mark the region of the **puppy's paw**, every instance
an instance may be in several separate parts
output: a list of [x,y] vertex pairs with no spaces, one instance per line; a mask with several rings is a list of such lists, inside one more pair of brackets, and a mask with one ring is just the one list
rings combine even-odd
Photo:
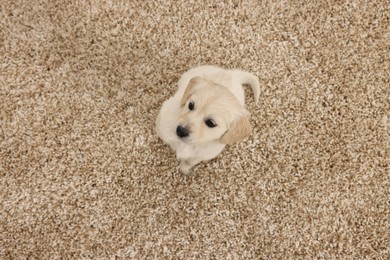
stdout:
[[183,161],[180,161],[180,167],[179,165],[180,172],[186,175],[190,174],[191,172],[192,165],[186,161],[185,160],[181,160]]

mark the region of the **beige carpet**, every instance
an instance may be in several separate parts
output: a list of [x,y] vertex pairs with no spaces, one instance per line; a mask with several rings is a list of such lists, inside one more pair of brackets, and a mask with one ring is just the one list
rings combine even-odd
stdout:
[[[336,259],[390,259],[390,5],[388,1],[223,1],[213,4],[208,1],[116,1],[43,1],[1,0],[0,9],[0,259]],[[155,136],[154,123],[157,112],[163,101],[175,92],[177,80],[184,71],[201,64],[211,64],[251,71],[259,77],[262,90],[259,104],[255,105],[250,91],[246,89],[248,108],[252,113],[253,135],[248,139],[227,148],[218,158],[196,167],[194,173],[187,177],[179,173],[174,153]]]

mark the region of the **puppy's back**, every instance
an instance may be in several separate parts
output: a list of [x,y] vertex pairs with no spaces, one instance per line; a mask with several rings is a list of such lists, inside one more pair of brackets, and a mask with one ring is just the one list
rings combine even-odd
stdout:
[[236,69],[229,70],[214,66],[210,65],[205,65],[203,66],[195,67],[184,73],[178,82],[179,92],[184,92],[189,82],[193,77],[198,76],[224,86],[231,90],[239,99],[242,104],[244,102],[243,98],[243,94],[242,85],[246,84],[250,86],[254,94],[254,97],[256,104],[259,99],[260,91],[260,85],[258,79],[254,74],[244,71]]
[[225,70],[221,68],[215,66],[209,65],[205,65],[197,67],[196,67],[189,70],[182,75],[178,82],[178,85],[179,89],[186,88],[189,82],[193,77],[198,76],[208,80],[215,81],[215,76],[219,74],[223,74]]

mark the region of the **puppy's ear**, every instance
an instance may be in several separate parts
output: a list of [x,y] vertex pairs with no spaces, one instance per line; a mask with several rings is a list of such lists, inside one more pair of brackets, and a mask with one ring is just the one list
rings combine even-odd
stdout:
[[189,82],[188,86],[187,86],[182,98],[181,101],[180,105],[183,106],[184,106],[191,95],[192,93],[192,91],[196,85],[198,85],[203,79],[201,77],[197,76],[195,77],[193,77]]
[[231,144],[241,140],[247,137],[251,134],[252,128],[249,121],[248,117],[244,115],[242,115],[233,121],[230,127],[226,133],[221,137],[220,142],[224,144]]

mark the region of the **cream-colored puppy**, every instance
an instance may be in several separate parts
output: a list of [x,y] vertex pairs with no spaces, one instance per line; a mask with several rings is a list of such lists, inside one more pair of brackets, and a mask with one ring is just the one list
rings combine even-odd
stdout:
[[238,70],[227,70],[212,66],[201,66],[192,69],[182,75],[178,83],[178,89],[175,95],[164,102],[156,120],[156,128],[158,136],[174,150],[180,162],[180,170],[187,175],[193,166],[204,160],[210,160],[219,154],[227,144],[231,144],[247,137],[251,132],[251,126],[249,120],[250,113],[244,108],[244,91],[241,85],[246,84],[251,86],[256,102],[258,101],[260,93],[260,86],[258,80],[253,74]]

